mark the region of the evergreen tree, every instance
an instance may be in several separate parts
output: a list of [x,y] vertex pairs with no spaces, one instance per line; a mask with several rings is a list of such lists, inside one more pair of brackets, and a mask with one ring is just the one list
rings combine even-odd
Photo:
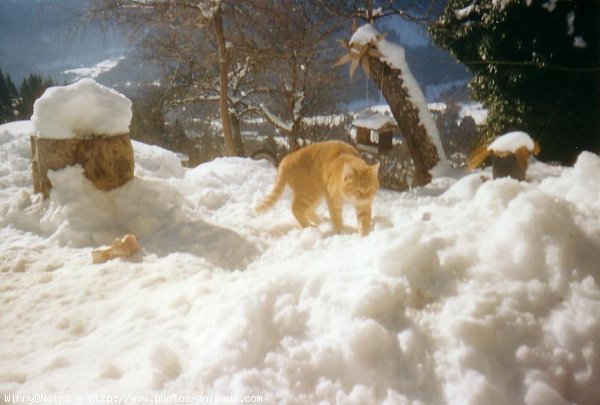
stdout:
[[16,109],[18,101],[18,92],[9,74],[4,75],[0,69],[0,124],[15,120],[16,116]]
[[51,78],[44,79],[40,76],[36,74],[31,74],[23,80],[19,89],[20,101],[18,108],[18,115],[19,119],[30,119],[33,113],[33,104],[44,92],[47,88],[53,86],[53,82]]
[[487,121],[483,127],[484,142],[507,131],[520,129],[530,133],[541,145],[541,159],[571,163],[582,150],[600,151],[600,127],[598,117],[600,110],[600,75],[599,30],[600,2],[596,0],[551,1],[543,0],[449,0],[446,9],[431,31],[435,42],[448,50],[475,75],[470,85],[475,99],[484,103],[489,112]]

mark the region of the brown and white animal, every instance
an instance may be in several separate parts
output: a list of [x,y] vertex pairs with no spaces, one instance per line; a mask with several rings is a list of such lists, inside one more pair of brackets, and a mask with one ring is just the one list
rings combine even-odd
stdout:
[[291,210],[298,223],[303,227],[319,225],[320,219],[315,211],[322,198],[326,200],[334,230],[339,233],[343,226],[342,215],[344,202],[351,202],[355,207],[360,236],[365,236],[370,232],[373,199],[379,188],[378,174],[379,163],[368,165],[360,156],[357,150],[349,144],[339,141],[327,141],[305,147],[286,156],[280,163],[275,184],[271,192],[255,209],[259,214],[272,207],[282,194],[286,186],[290,187],[293,193]]

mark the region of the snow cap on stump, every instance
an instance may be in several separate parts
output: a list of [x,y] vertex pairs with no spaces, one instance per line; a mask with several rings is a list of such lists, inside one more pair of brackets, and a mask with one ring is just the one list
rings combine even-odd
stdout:
[[129,136],[129,126],[132,115],[132,102],[116,91],[100,85],[91,79],[83,79],[71,85],[50,88],[34,103],[34,112],[31,120],[34,128],[34,134],[31,138],[32,162],[32,171],[34,191],[42,193],[45,198],[49,196],[52,185],[47,175],[48,170],[59,170],[68,166],[79,165],[83,167],[85,176],[100,190],[110,190],[121,186],[134,177],[134,159],[133,150]]
[[31,120],[35,128],[35,136],[46,139],[85,139],[98,136],[115,136],[129,133],[129,126],[132,115],[132,103],[128,98],[114,90],[101,85],[91,79],[85,78],[71,85],[49,88],[34,104],[33,115]]
[[532,153],[536,150],[536,145],[532,138],[527,133],[520,131],[513,132],[510,132],[497,138],[487,146],[488,151],[499,153],[514,153],[521,148],[523,148]]

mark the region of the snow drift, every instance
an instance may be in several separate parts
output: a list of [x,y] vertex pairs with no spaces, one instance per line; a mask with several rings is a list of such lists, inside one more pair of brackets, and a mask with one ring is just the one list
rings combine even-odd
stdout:
[[[89,395],[152,394],[244,396],[260,396],[264,403],[420,404],[529,404],[592,403],[600,397],[600,267],[600,157],[584,152],[573,168],[557,168],[534,162],[529,169],[530,181],[488,180],[489,172],[479,172],[459,178],[438,178],[425,188],[404,193],[381,191],[374,203],[374,231],[364,239],[351,232],[334,235],[327,220],[317,229],[298,229],[289,210],[289,198],[285,198],[268,213],[258,218],[251,208],[271,186],[276,171],[266,163],[236,158],[220,159],[193,169],[183,169],[173,153],[136,142],[136,178],[121,188],[108,192],[95,191],[76,166],[52,173],[53,189],[47,202],[32,194],[29,167],[28,123],[0,127],[0,369],[0,392],[10,394],[69,394],[75,402],[88,403]],[[90,251],[129,231],[139,236],[142,251],[132,258],[92,266]],[[353,213],[347,208],[345,222],[353,225]]]

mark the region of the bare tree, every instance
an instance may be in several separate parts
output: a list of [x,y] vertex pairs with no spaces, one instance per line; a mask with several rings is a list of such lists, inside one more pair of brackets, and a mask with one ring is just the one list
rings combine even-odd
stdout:
[[90,6],[89,15],[96,18],[113,18],[122,23],[126,24],[132,31],[141,32],[147,31],[149,27],[162,27],[166,24],[183,27],[187,29],[203,31],[212,30],[216,40],[218,55],[219,77],[219,87],[220,93],[219,102],[226,152],[230,157],[237,154],[231,123],[227,94],[229,75],[230,59],[225,36],[223,17],[223,9],[227,6],[223,0],[99,0]]
[[299,148],[298,138],[303,119],[308,115],[335,105],[335,89],[340,83],[340,74],[331,71],[330,67],[334,57],[332,36],[339,28],[338,20],[332,19],[319,2],[308,0],[287,0],[284,7],[277,7],[277,0],[246,0],[237,4],[236,12],[244,17],[236,22],[239,33],[238,46],[244,54],[253,60],[256,68],[255,80],[265,84],[262,94],[253,100],[255,111],[286,136],[292,150]]
[[215,2],[214,8],[208,9],[194,6],[197,2],[178,0],[163,1],[117,0],[100,0],[102,4],[92,11],[96,16],[103,10],[143,35],[141,43],[144,58],[158,63],[163,73],[165,107],[174,107],[204,102],[219,102],[228,152],[232,147],[227,139],[232,140],[237,155],[243,153],[240,125],[244,117],[252,114],[261,116],[286,136],[292,149],[299,147],[297,138],[304,115],[336,105],[336,97],[339,93],[334,90],[341,82],[340,71],[333,71],[330,67],[337,55],[331,37],[339,26],[317,1],[288,0],[282,9],[276,0],[244,0]]
[[399,16],[409,21],[420,24],[427,25],[433,23],[440,11],[446,4],[447,0],[405,0],[401,1],[395,0],[318,0],[328,11],[334,15],[347,19],[361,20],[368,23],[373,23],[375,20],[392,16]]

